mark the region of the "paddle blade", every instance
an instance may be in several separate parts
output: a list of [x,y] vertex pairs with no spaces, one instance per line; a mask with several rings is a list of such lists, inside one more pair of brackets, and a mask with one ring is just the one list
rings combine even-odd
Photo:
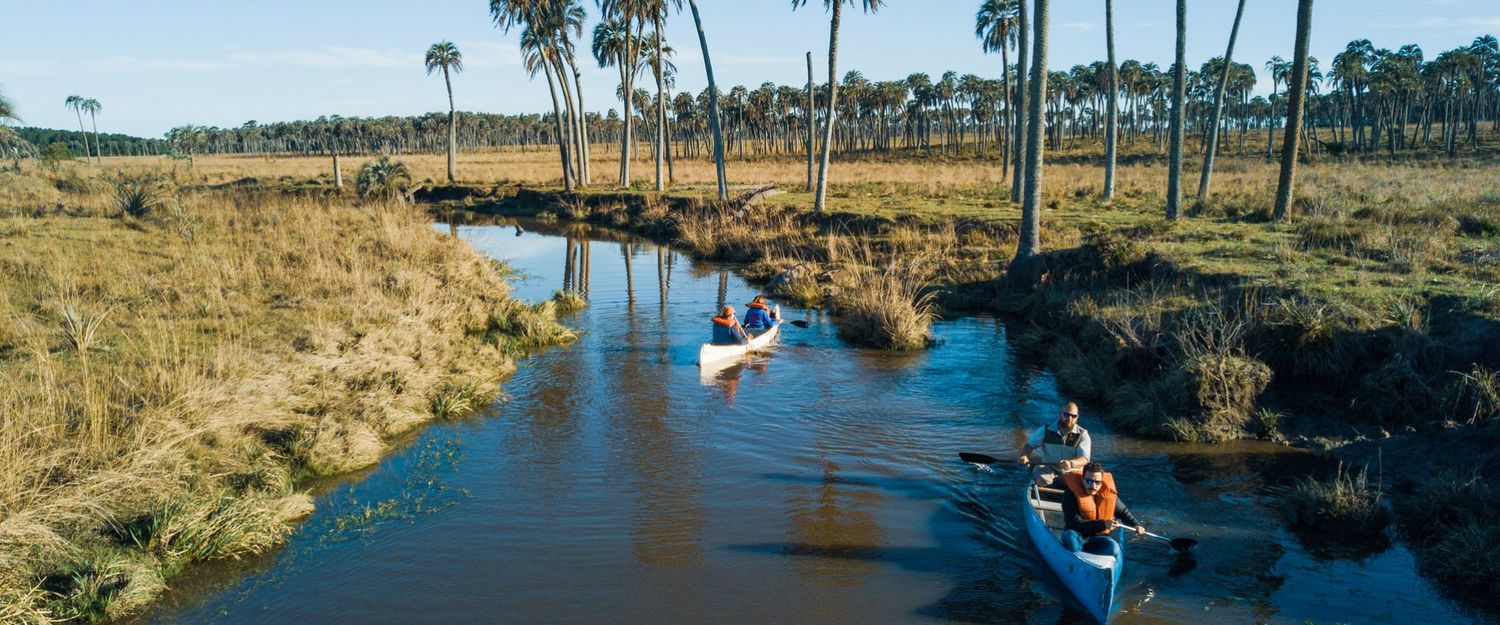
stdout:
[[790,323],[795,326],[799,328],[805,328],[809,327],[809,323],[805,320],[797,319],[799,320],[791,320]]
[[1197,540],[1189,538],[1175,538],[1170,541],[1170,546],[1175,550],[1181,554],[1190,554],[1195,552],[1198,544]]
[[1000,462],[999,459],[983,454],[966,452],[962,452],[958,455],[962,461],[970,463],[988,465]]

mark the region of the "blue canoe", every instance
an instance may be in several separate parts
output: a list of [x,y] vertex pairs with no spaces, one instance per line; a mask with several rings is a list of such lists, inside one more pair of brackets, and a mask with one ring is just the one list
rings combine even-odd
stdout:
[[1060,534],[1064,527],[1060,499],[1067,492],[1037,487],[1028,479],[1022,502],[1027,533],[1036,547],[1044,564],[1055,574],[1077,603],[1100,623],[1107,623],[1117,608],[1116,592],[1123,567],[1123,530],[1117,531],[1112,538],[1114,555],[1070,551],[1060,542]]

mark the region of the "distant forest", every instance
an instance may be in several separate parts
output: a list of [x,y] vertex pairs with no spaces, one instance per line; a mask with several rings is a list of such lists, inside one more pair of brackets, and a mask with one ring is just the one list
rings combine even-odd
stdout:
[[[165,139],[151,139],[111,133],[101,133],[98,138],[103,156],[157,155],[170,153],[171,147]],[[84,135],[78,131],[31,127],[22,127],[14,129],[20,137],[38,148],[42,149],[55,142],[61,142],[67,145],[70,153],[81,158],[88,152],[84,146]],[[88,141],[91,145],[94,139],[91,135]]]

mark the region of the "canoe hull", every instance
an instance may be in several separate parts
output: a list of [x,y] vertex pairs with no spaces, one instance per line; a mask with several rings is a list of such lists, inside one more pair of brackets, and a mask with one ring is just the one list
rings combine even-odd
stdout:
[[742,345],[725,345],[705,344],[701,346],[698,361],[699,366],[704,368],[719,367],[726,367],[735,363],[750,352],[764,350],[778,339],[782,322],[778,321],[766,331],[751,338],[748,344]]
[[1115,593],[1123,566],[1123,532],[1117,532],[1113,537],[1120,549],[1120,558],[1073,552],[1062,545],[1059,538],[1060,530],[1048,525],[1042,515],[1051,514],[1058,522],[1054,525],[1059,529],[1062,525],[1060,510],[1038,510],[1039,506],[1046,508],[1039,498],[1039,494],[1028,484],[1024,490],[1021,502],[1027,533],[1036,547],[1044,564],[1051,570],[1067,589],[1075,601],[1100,623],[1107,623],[1115,609]]

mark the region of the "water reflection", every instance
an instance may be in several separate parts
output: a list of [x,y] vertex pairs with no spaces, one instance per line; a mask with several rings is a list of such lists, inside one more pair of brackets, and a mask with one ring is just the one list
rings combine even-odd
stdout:
[[[785,328],[778,348],[717,373],[703,386],[694,362],[710,306],[746,300],[756,292],[722,266],[688,262],[651,241],[585,226],[492,220],[436,226],[518,269],[515,294],[536,302],[560,287],[586,297],[591,305],[568,319],[583,335],[575,345],[530,358],[505,386],[511,398],[489,418],[434,425],[417,441],[461,440],[466,453],[463,467],[442,480],[472,495],[434,514],[379,526],[364,540],[324,544],[306,533],[356,511],[329,497],[283,556],[255,561],[275,586],[246,580],[244,569],[228,570],[226,581],[145,620],[156,623],[354,622],[745,623],[1074,623],[1087,617],[1064,606],[1016,522],[1014,466],[984,475],[953,460],[957,450],[1011,455],[1034,426],[1054,418],[1061,398],[1052,377],[1006,343],[1007,326],[991,318],[960,318],[934,325],[943,345],[925,353],[901,355],[852,348],[839,340],[824,311],[785,311],[812,322],[807,329]],[[1279,527],[1269,496],[1288,475],[1308,470],[1315,459],[1255,442],[1202,449],[1133,439],[1111,431],[1092,407],[1084,406],[1097,454],[1117,468],[1125,498],[1162,533],[1201,539],[1199,560],[1187,563],[1156,541],[1130,542],[1118,623],[1215,622],[1471,622],[1415,575],[1410,555],[1398,543],[1368,556],[1325,549]],[[399,452],[356,489],[362,502],[389,499],[416,463],[416,452]],[[635,290],[634,268],[654,254],[658,294],[654,312]]]

